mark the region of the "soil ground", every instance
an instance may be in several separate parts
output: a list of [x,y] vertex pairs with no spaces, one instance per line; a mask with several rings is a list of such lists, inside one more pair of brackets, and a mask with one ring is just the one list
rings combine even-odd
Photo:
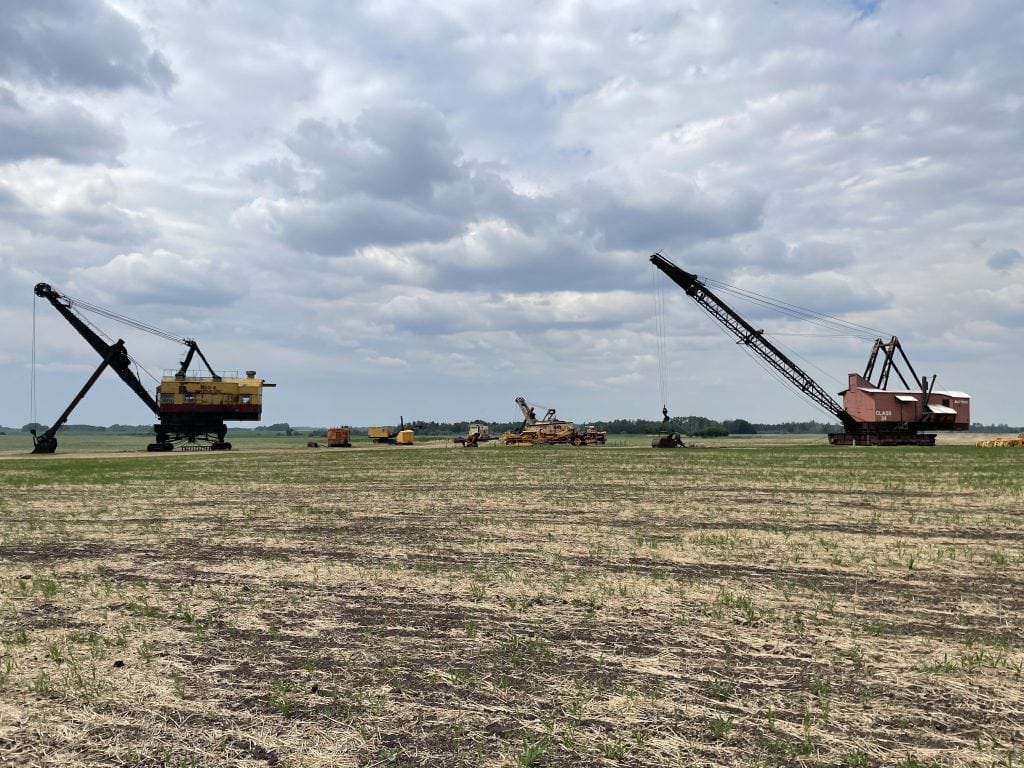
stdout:
[[1024,700],[1024,450],[974,448],[972,443],[924,449],[844,448],[773,441],[725,441],[663,452],[645,448],[318,449],[251,443],[225,454],[105,453],[102,446],[48,456],[0,455],[0,765],[24,766],[679,766],[1011,766],[1020,761]]

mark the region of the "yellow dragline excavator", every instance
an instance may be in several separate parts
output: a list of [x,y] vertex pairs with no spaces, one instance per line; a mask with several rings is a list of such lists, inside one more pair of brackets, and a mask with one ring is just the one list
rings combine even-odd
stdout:
[[[155,441],[147,446],[148,451],[171,451],[179,442],[183,449],[231,450],[231,443],[225,441],[227,429],[225,421],[258,421],[261,417],[263,388],[277,386],[256,377],[255,371],[247,371],[245,378],[222,376],[216,373],[195,341],[177,336],[77,299],[62,294],[46,283],[38,283],[34,290],[36,296],[47,300],[102,358],[102,362],[54,424],[39,436],[32,430],[34,453],[53,454],[57,448],[56,432],[63,426],[74,409],[109,366],[159,420],[154,426]],[[80,314],[83,309],[186,346],[187,351],[176,372],[162,377],[153,397],[132,369],[132,362],[123,340],[108,344]],[[197,375],[189,373],[189,366],[197,354],[210,375]]]
[[557,418],[555,409],[549,408],[542,420],[536,417],[536,406],[529,403],[520,395],[514,399],[524,417],[524,421],[518,430],[505,432],[503,436],[504,444],[521,446],[540,445],[569,444],[576,446],[593,445],[601,445],[606,443],[607,433],[588,425],[581,431],[574,422],[566,421]]

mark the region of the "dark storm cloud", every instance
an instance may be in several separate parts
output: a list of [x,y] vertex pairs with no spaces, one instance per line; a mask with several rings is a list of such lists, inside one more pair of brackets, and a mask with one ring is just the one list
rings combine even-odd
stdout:
[[76,105],[65,103],[31,112],[22,106],[11,90],[0,87],[0,164],[38,158],[53,158],[69,164],[114,164],[125,143],[123,135],[98,121],[90,114]]
[[1004,271],[1018,264],[1024,262],[1024,256],[1016,249],[1009,248],[1000,250],[994,253],[987,259],[986,264],[990,269],[998,271]]
[[174,83],[174,75],[162,56],[145,45],[138,27],[99,0],[8,0],[0,17],[0,76],[38,82],[47,87],[88,88],[111,90],[133,87],[148,91],[167,91]]

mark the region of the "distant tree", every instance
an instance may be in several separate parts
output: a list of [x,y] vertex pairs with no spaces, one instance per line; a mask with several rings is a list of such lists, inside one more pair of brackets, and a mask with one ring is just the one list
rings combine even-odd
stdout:
[[806,434],[818,434],[841,431],[843,430],[838,424],[820,423],[814,420],[806,422],[787,422],[775,424],[753,424],[758,433]]
[[729,431],[722,426],[718,425],[714,425],[701,430],[698,432],[692,434],[693,437],[706,438],[728,437]]
[[737,420],[726,421],[721,425],[731,434],[757,434],[757,429],[751,423],[743,419],[735,419]]
[[37,422],[33,422],[24,425],[20,431],[27,433],[33,430],[37,432],[43,432],[49,427]]
[[283,433],[287,435],[292,435],[292,429],[288,423],[276,423],[268,426],[261,426],[255,427],[253,431]]
[[980,423],[971,423],[969,431],[975,432],[996,433],[1018,433],[1024,430],[1024,426],[1012,427],[1004,423],[988,425]]

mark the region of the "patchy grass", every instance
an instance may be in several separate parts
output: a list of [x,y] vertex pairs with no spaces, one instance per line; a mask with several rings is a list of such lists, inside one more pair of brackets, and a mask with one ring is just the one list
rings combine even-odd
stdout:
[[1024,477],[1022,452],[943,446],[932,449],[849,449],[748,443],[668,452],[632,447],[592,449],[322,449],[258,447],[224,454],[76,454],[0,456],[0,765],[462,765],[1009,766],[1020,762],[1020,701],[1024,701],[1024,537],[1019,523]]

